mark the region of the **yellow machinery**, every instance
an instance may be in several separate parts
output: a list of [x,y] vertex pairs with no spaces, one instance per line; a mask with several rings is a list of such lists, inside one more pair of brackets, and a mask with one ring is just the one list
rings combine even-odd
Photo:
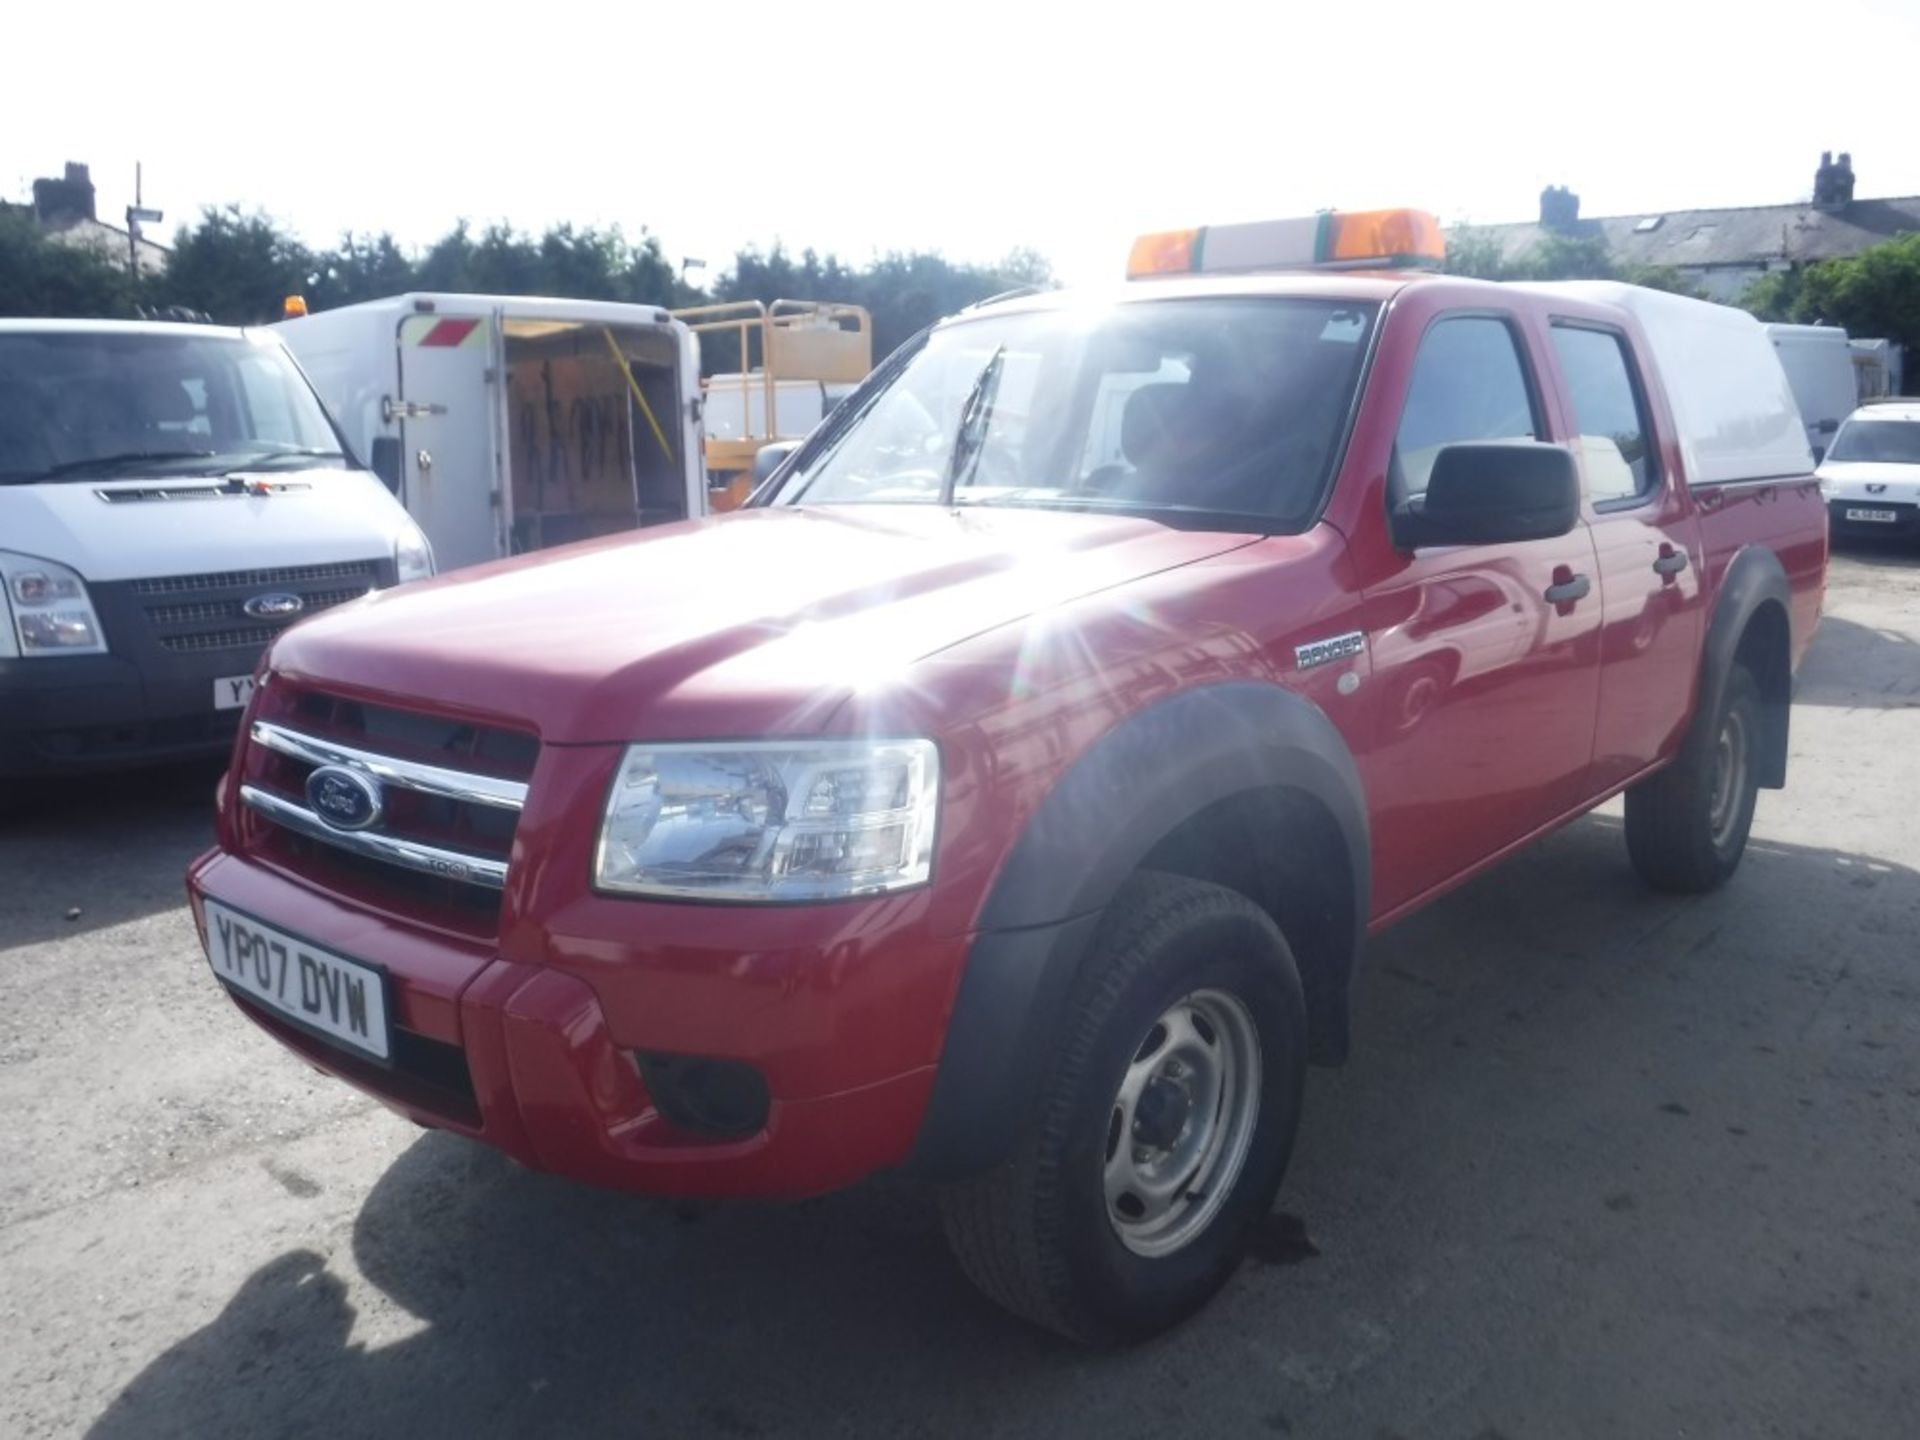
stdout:
[[711,510],[731,510],[743,502],[751,489],[755,454],[769,442],[803,438],[846,390],[866,377],[872,367],[871,319],[867,309],[851,304],[780,299],[773,302],[743,301],[684,308],[672,313],[700,335],[735,335],[738,348],[738,372],[710,376],[702,381],[706,426],[705,457]]

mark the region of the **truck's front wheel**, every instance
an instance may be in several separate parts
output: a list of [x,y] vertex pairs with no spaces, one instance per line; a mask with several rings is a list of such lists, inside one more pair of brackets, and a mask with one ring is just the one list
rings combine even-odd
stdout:
[[1045,1090],[1011,1159],[993,1172],[944,1192],[943,1209],[949,1241],[964,1271],[991,1298],[1018,1314],[1085,1343],[1110,1344],[1141,1338],[1178,1322],[1205,1303],[1233,1273],[1248,1229],[1269,1209],[1289,1158],[1299,1115],[1305,1064],[1305,1007],[1292,954],[1270,918],[1242,895],[1218,886],[1169,875],[1143,874],[1118,899],[1097,941],[1096,955],[1074,995]]
[[1644,880],[1657,889],[1680,893],[1699,893],[1715,889],[1733,874],[1745,850],[1757,799],[1756,757],[1762,734],[1762,699],[1756,680],[1744,666],[1736,665],[1729,674],[1720,709],[1710,733],[1689,741],[1681,756],[1664,770],[1626,792],[1625,829],[1630,858]]

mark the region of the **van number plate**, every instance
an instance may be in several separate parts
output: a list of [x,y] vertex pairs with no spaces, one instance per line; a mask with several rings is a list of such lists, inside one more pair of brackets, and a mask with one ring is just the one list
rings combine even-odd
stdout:
[[251,698],[254,688],[254,680],[250,675],[213,680],[213,705],[216,710],[242,709]]
[[1898,519],[1897,511],[1873,508],[1846,508],[1845,519],[1851,522],[1893,523]]

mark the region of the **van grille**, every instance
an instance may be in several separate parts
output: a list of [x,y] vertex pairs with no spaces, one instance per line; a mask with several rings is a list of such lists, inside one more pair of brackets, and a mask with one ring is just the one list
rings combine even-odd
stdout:
[[[248,650],[258,653],[292,622],[362,597],[381,583],[379,562],[366,562],[140,579],[129,584],[154,638],[165,650],[178,654]],[[244,604],[254,595],[276,592],[299,597],[302,607],[283,618],[260,623],[245,613]]]
[[329,581],[362,582],[367,589],[377,584],[379,561],[369,561],[140,579],[131,582],[134,593],[143,596],[175,595],[205,590],[255,589],[295,586]]

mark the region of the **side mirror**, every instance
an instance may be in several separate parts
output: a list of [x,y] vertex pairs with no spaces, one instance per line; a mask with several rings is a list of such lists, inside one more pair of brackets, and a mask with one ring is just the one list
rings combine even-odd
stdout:
[[1438,450],[1425,494],[1402,503],[1392,515],[1395,542],[1407,549],[1457,545],[1488,545],[1557,537],[1571,532],[1581,515],[1579,482],[1571,451],[1561,446],[1533,441],[1500,441],[1453,444]]
[[382,436],[372,439],[370,450],[370,467],[376,476],[397,496],[400,488],[401,455],[398,437]]
[[770,478],[774,472],[802,442],[795,439],[770,443],[759,448],[755,455],[752,473],[752,485],[756,490]]
[[1830,417],[1818,421],[1816,428],[1821,435],[1831,435],[1838,431],[1839,421],[1834,418]]

